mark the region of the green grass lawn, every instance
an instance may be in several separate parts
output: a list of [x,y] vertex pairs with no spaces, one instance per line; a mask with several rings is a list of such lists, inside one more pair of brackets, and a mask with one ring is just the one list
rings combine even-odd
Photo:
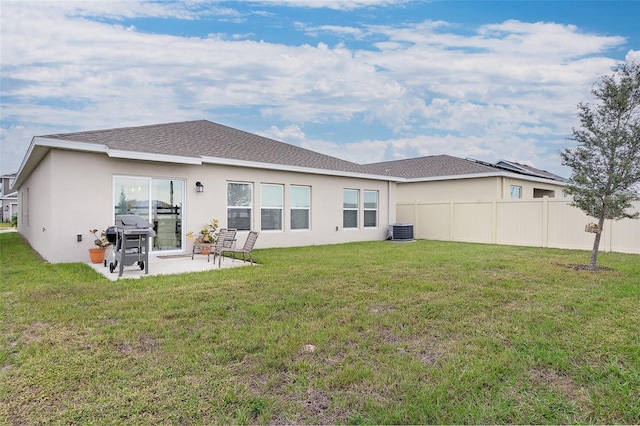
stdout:
[[590,252],[426,241],[407,243],[378,242],[255,251],[260,266],[111,282],[83,264],[46,265],[14,233],[0,234],[0,422],[11,424],[55,423],[70,424],[458,424],[495,424],[640,423],[640,255],[601,253],[598,265],[609,268],[596,272],[572,269],[567,266],[588,263]]

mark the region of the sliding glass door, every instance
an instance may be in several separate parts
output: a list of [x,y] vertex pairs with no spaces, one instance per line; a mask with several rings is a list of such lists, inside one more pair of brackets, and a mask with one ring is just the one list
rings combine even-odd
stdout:
[[156,236],[152,241],[152,251],[169,250],[181,250],[183,240],[182,233],[184,194],[184,180],[137,177],[131,177],[115,176],[113,182],[114,224],[115,216],[123,214],[134,214],[152,223]]

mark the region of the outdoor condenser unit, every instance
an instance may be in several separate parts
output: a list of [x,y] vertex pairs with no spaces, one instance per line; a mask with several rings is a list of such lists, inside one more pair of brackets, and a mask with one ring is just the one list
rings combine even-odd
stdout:
[[414,239],[413,224],[403,223],[398,223],[389,225],[389,239],[396,241],[410,241]]

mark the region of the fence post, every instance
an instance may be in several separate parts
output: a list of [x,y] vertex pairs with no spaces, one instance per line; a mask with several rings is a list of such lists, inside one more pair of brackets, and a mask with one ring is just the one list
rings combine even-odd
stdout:
[[497,241],[497,229],[498,225],[497,210],[497,200],[495,197],[492,201],[492,224],[491,243],[496,245]]
[[455,221],[454,210],[454,200],[450,200],[449,205],[449,241],[453,241],[454,239],[454,232],[455,226],[454,219]]
[[418,238],[418,235],[421,235],[421,231],[419,225],[419,210],[418,206],[419,200],[415,200],[414,203],[413,219],[414,231],[414,238]]
[[544,195],[542,201],[542,247],[546,248],[548,247],[549,225],[549,196]]

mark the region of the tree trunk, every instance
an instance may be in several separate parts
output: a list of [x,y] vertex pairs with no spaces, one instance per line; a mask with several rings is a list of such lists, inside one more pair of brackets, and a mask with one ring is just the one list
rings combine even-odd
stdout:
[[591,269],[596,269],[596,263],[599,250],[599,246],[603,229],[605,218],[603,214],[599,219],[598,226],[598,230],[595,235],[589,267]]

